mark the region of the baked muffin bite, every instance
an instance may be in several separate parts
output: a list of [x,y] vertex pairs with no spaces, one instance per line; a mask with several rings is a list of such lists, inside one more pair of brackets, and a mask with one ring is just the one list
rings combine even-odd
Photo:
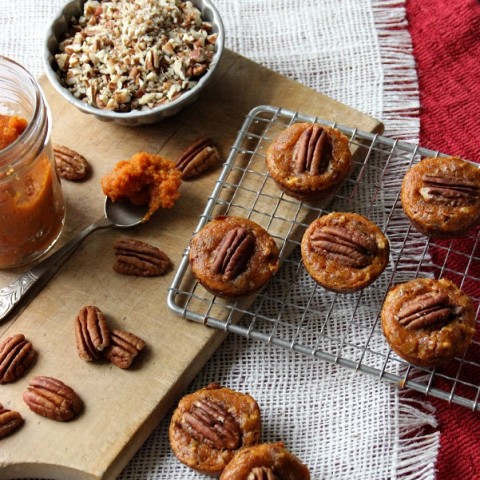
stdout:
[[417,278],[411,281],[394,286],[388,293],[382,308],[381,317],[383,332],[392,350],[404,359],[414,365],[428,367],[440,366],[465,353],[476,331],[475,311],[472,300],[450,280],[444,279]]
[[310,474],[308,468],[294,455],[285,448],[283,442],[278,442],[273,444],[262,444],[242,449],[234,456],[221,475],[220,480],[310,480]]
[[275,139],[268,149],[266,156],[266,164],[272,178],[281,190],[291,197],[304,201],[312,201],[326,199],[340,186],[350,172],[351,164],[351,155],[348,138],[337,129],[310,123],[298,123],[290,126]]
[[334,212],[317,219],[311,223],[305,232],[301,244],[301,251],[303,264],[310,275],[318,284],[329,290],[340,293],[351,293],[366,287],[376,280],[386,267],[389,257],[389,242],[378,226],[365,217],[355,213]]
[[457,157],[439,158],[425,158],[408,170],[404,178],[401,189],[401,200],[404,211],[415,228],[425,236],[440,238],[448,238],[462,236],[478,223],[480,219],[480,169],[472,164]]
[[257,444],[261,434],[261,415],[257,402],[248,394],[237,392],[217,384],[212,384],[184,397],[179,403],[173,414],[169,428],[169,438],[172,450],[176,456],[181,462],[195,470],[208,475],[219,475],[234,456],[239,449]]
[[236,298],[250,294],[258,290],[265,285],[278,269],[279,265],[279,251],[275,242],[265,229],[256,223],[245,218],[232,216],[219,216],[210,222],[194,235],[190,243],[189,260],[193,274],[204,287],[213,294],[226,298]]

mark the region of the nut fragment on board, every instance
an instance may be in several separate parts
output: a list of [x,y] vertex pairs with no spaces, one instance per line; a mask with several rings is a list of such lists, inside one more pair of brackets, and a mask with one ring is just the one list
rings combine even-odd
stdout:
[[79,357],[87,361],[97,360],[102,357],[102,352],[110,343],[110,334],[105,316],[97,306],[85,306],[79,312],[76,319],[75,328],[76,341],[77,345],[77,350]]
[[16,334],[7,338],[0,343],[0,384],[12,382],[21,377],[32,363],[35,357],[35,352],[31,342],[27,340],[23,334]]
[[111,363],[120,368],[124,369],[129,368],[136,357],[146,346],[144,340],[130,332],[121,330],[113,329],[111,332],[111,342],[109,347],[105,351],[105,357],[111,361]]
[[19,412],[5,408],[0,402],[0,439],[8,435],[20,427],[23,422],[23,418]]
[[114,243],[114,250],[116,259],[113,268],[116,272],[126,275],[134,275],[144,277],[160,276],[167,272],[171,266],[171,262],[169,258],[163,251],[148,243],[130,238],[121,238]]
[[211,138],[203,137],[195,141],[179,154],[175,162],[177,169],[182,172],[182,179],[188,179],[199,176],[202,173],[214,166],[219,164],[220,158],[218,150]]
[[51,377],[43,376],[35,376],[30,379],[29,386],[27,390],[23,393],[23,398],[28,407],[34,412],[40,415],[56,421],[66,421],[70,420],[80,413],[83,407],[83,402],[74,390],[59,380]]
[[53,143],[53,150],[57,174],[62,178],[73,181],[81,181],[87,179],[91,172],[91,165],[81,154],[63,145]]

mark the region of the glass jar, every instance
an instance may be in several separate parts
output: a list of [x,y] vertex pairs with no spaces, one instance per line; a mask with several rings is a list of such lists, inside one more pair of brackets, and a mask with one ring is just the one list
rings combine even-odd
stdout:
[[[63,227],[65,215],[65,206],[60,181],[56,173],[50,137],[51,129],[51,120],[49,112],[38,83],[22,66],[10,59],[0,56],[0,268],[15,267],[34,260],[52,247],[60,235]],[[22,124],[24,129],[15,140],[15,124]]]

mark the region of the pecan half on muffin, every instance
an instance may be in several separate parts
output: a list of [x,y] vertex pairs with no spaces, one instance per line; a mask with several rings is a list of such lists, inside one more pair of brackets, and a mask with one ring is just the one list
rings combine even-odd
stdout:
[[402,184],[401,193],[401,200],[403,209],[414,227],[423,234],[430,237],[447,238],[462,236],[478,223],[480,219],[480,169],[468,162],[464,161],[457,157],[439,158],[425,158],[407,171]]
[[317,283],[327,289],[340,293],[347,293],[356,291],[364,288],[376,280],[386,267],[389,257],[389,242],[378,226],[363,216],[353,213],[334,212],[321,217],[310,224],[302,238],[301,249],[303,263],[307,271]]
[[337,129],[310,123],[298,123],[292,125],[279,135],[270,146],[266,155],[266,164],[271,176],[280,189],[288,195],[301,201],[312,201],[325,199],[335,192],[349,174],[351,166],[351,155],[348,138]]
[[173,414],[169,428],[169,438],[172,450],[181,462],[195,470],[210,475],[219,475],[240,448],[247,447],[258,443],[261,432],[261,421],[260,410],[257,403],[250,395],[234,391],[216,384],[212,384],[181,399]]
[[278,442],[273,444],[262,444],[245,448],[238,452],[229,463],[221,475],[220,480],[310,480],[310,474],[308,468],[294,455],[285,448],[283,442]]
[[418,366],[432,367],[444,364],[465,353],[476,331],[475,309],[470,298],[452,282],[447,279],[435,279],[419,278],[408,282],[394,286],[387,295],[382,310],[381,315],[383,332],[391,348],[401,357],[411,363]]
[[194,235],[190,243],[190,249],[189,258],[192,271],[198,280],[207,290],[216,295],[227,298],[236,298],[250,294],[258,290],[265,285],[278,269],[279,265],[279,251],[273,239],[266,230],[254,222],[245,218],[232,216],[219,216],[210,222]]

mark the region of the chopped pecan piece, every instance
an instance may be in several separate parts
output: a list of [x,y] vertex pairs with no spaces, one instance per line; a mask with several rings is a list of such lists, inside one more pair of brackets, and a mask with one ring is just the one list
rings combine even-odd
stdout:
[[19,412],[8,409],[4,407],[0,403],[0,439],[8,435],[18,428],[23,422],[23,418]]
[[21,377],[32,363],[35,357],[35,352],[30,341],[26,340],[24,334],[17,334],[7,338],[0,343],[0,384],[3,384],[11,382]]
[[253,233],[243,227],[236,227],[228,232],[222,240],[214,253],[214,258],[212,266],[213,273],[224,275],[227,280],[231,280],[235,278],[247,268],[248,262],[254,251],[256,241]]
[[221,450],[225,449],[230,450],[235,450],[240,447],[242,430],[234,417],[221,404],[207,398],[203,398],[195,401],[190,411],[184,413],[181,424],[183,429],[189,433],[194,438],[200,442],[204,443],[210,447]]
[[248,475],[246,480],[279,480],[279,478],[278,478],[270,467],[254,467]]
[[171,265],[171,261],[165,253],[156,247],[145,242],[128,238],[122,238],[114,243],[114,247],[116,259],[113,268],[116,272],[127,275],[133,275],[145,277],[157,276],[162,275],[170,269]]
[[78,356],[87,361],[97,360],[102,357],[102,352],[110,343],[110,334],[105,316],[103,314],[97,306],[85,306],[79,312],[76,319],[75,330]]
[[115,329],[111,331],[111,342],[109,347],[105,351],[105,357],[118,367],[124,369],[129,368],[132,363],[138,354],[142,351],[146,344],[141,338],[128,331],[116,330]]
[[448,295],[444,293],[436,293],[430,292],[416,297],[406,302],[399,310],[396,316],[397,320],[407,329],[414,330],[427,327],[434,327],[439,328],[448,322],[459,313],[457,307],[450,306]]
[[374,239],[358,230],[353,230],[338,226],[324,226],[317,229],[311,236],[311,243],[314,248],[325,252],[336,259],[340,264],[354,268],[362,268],[370,264],[372,259],[377,251],[377,245]]
[[66,180],[79,181],[85,180],[90,175],[91,167],[88,161],[81,155],[75,151],[65,146],[59,144],[53,143],[53,150],[57,174]]
[[180,154],[175,161],[176,167],[182,174],[182,179],[189,179],[199,175],[208,169],[216,165],[220,162],[220,158],[219,153],[211,138],[201,137],[203,138],[198,139],[184,150]]
[[457,178],[450,176],[432,175],[427,173],[422,176],[423,186],[420,190],[420,194],[425,201],[440,204],[454,206],[462,206],[470,204],[476,201],[480,194],[480,187],[476,182],[461,178]]
[[57,379],[45,376],[35,376],[30,380],[28,389],[23,393],[23,398],[28,407],[34,412],[42,416],[58,421],[68,421],[77,415],[83,409],[83,403],[80,398],[73,389]]
[[302,132],[294,148],[293,159],[295,166],[295,173],[302,173],[307,172],[313,175],[318,175],[323,173],[327,167],[331,157],[331,148],[330,141],[325,131],[321,126],[314,124]]

